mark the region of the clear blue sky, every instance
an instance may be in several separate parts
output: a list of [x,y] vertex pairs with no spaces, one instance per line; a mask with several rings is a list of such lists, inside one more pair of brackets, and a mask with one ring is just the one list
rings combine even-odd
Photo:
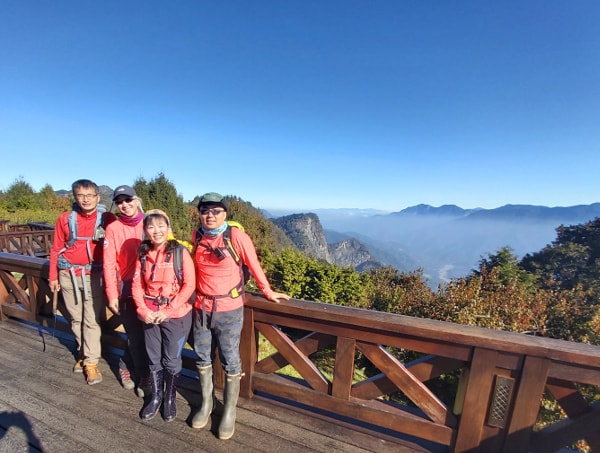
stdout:
[[3,0],[0,10],[0,189],[5,190],[20,176],[37,191],[48,183],[55,189],[68,189],[74,179],[88,178],[111,187],[164,173],[186,201],[209,190],[236,195],[264,209],[370,208],[397,211],[416,204],[493,208],[508,204],[567,206],[600,202],[600,2],[596,0],[490,1],[365,0],[179,1]]

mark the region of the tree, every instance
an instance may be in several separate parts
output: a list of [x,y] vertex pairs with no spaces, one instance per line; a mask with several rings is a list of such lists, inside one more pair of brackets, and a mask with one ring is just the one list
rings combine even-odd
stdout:
[[170,218],[173,231],[177,238],[190,241],[192,232],[194,225],[189,208],[184,202],[182,196],[178,194],[174,185],[167,179],[163,173],[159,173],[154,179],[148,182],[143,178],[138,178],[135,182],[133,188],[142,200],[144,210],[155,209],[160,209],[166,212]]
[[16,212],[18,210],[25,210],[30,209],[34,210],[40,208],[35,192],[29,183],[25,182],[23,178],[20,177],[12,183],[7,190],[2,199],[2,208],[12,213]]

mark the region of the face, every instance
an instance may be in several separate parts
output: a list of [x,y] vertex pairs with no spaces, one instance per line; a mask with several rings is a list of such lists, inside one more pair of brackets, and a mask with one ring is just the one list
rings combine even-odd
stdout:
[[200,208],[200,217],[202,225],[205,229],[209,230],[213,230],[218,228],[222,226],[226,219],[226,212],[224,208],[220,206],[210,206],[204,207],[204,206]]
[[135,197],[124,196],[120,196],[114,201],[121,214],[128,217],[133,217],[138,215],[139,211],[140,201]]
[[148,223],[145,227],[145,233],[147,238],[150,239],[154,246],[160,246],[165,244],[168,240],[169,228],[167,221],[161,216],[157,216],[149,220]]
[[90,187],[90,188],[81,187],[74,190],[74,197],[82,212],[86,213],[90,213],[94,212],[100,199],[100,195],[96,192],[94,188]]

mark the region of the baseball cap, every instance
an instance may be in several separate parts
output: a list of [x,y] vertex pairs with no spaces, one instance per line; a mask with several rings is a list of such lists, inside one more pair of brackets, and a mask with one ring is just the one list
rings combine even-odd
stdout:
[[221,205],[227,212],[227,206],[223,196],[217,193],[213,192],[209,192],[201,196],[198,205],[198,210],[202,206],[217,205]]
[[131,187],[127,185],[123,185],[119,186],[114,190],[112,200],[115,201],[117,197],[122,196],[133,197],[137,197],[135,190]]

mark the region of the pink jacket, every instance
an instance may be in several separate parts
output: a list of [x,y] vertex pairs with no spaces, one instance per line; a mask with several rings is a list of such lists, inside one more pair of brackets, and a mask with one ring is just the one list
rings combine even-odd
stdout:
[[[146,267],[142,277],[141,261],[137,259],[132,286],[132,291],[138,316],[143,319],[151,311],[165,311],[168,317],[173,319],[180,318],[191,311],[192,307],[189,301],[195,289],[195,273],[193,260],[187,249],[182,250],[182,260],[183,284],[180,286],[174,271],[173,256],[167,261],[167,254],[164,248],[158,250],[150,250],[146,257]],[[159,296],[170,299],[170,303],[159,306],[153,298]]]
[[[240,267],[227,250],[222,233],[214,238],[204,234],[200,243],[196,248],[194,256],[197,271],[196,286],[196,296],[194,307],[201,310],[204,300],[205,308],[209,312],[213,310],[213,296],[223,296],[229,294],[232,289],[238,287],[242,278]],[[261,266],[257,256],[255,247],[249,235],[237,228],[231,227],[231,238],[233,246],[240,258],[248,267],[261,292],[268,298],[273,292]],[[216,311],[223,312],[238,309],[244,305],[243,297],[236,297],[226,296],[216,298]],[[214,249],[219,248],[228,256],[221,261],[210,248]],[[208,245],[209,249],[201,244]]]
[[142,240],[143,234],[143,223],[141,220],[136,226],[129,226],[120,221],[114,221],[106,227],[104,243],[104,248],[103,265],[106,295],[109,301],[118,298],[120,294],[120,281],[125,281],[132,280],[135,272],[135,265],[137,260],[138,254],[137,250]]

